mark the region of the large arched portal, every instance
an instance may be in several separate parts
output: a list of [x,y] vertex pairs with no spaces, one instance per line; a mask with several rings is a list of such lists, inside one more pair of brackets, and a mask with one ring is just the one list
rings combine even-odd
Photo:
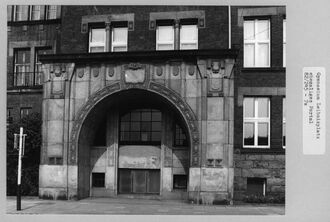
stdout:
[[[152,195],[163,198],[186,198],[189,178],[189,168],[192,163],[192,153],[191,148],[194,141],[192,135],[194,127],[188,123],[194,120],[193,113],[186,107],[179,107],[167,98],[155,92],[144,89],[126,89],[112,94],[96,101],[94,105],[90,107],[82,122],[76,139],[78,174],[78,198],[92,196],[137,195]],[[183,112],[187,112],[191,119],[187,120]],[[195,138],[195,142],[199,140]]]

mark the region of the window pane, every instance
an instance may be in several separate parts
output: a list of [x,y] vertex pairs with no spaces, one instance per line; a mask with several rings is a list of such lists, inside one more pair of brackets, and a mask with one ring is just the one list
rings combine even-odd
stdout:
[[161,131],[161,122],[152,122],[152,131]]
[[113,42],[127,42],[127,38],[128,30],[125,26],[124,28],[113,28]]
[[150,141],[150,134],[152,133],[148,132],[141,132],[141,141]]
[[269,43],[261,43],[263,44],[258,44],[258,58],[257,65],[260,66],[264,67],[265,66],[269,66]]
[[253,40],[254,38],[254,21],[244,21],[244,40]]
[[257,23],[257,28],[258,30],[256,34],[256,38],[259,40],[268,40],[269,38],[270,29],[269,28],[269,21],[267,20],[259,20]]
[[152,112],[152,121],[161,121],[161,112]]
[[161,139],[161,133],[159,132],[152,132],[152,141],[160,141]]
[[252,123],[245,123],[244,126],[244,145],[247,146],[251,146],[255,145],[254,142],[254,124]]
[[129,141],[129,137],[130,133],[128,132],[121,132],[121,141]]
[[198,39],[198,32],[197,25],[182,25],[180,31],[180,41],[197,41]]
[[31,19],[34,20],[39,20],[40,18],[40,5],[36,5],[32,6],[32,14]]
[[140,122],[131,122],[131,131],[140,131]]
[[129,122],[121,122],[121,131],[129,131]]
[[140,132],[131,132],[131,136],[130,140],[133,141],[140,141]]
[[90,52],[104,52],[104,47],[90,47]]
[[140,112],[132,112],[131,115],[131,121],[140,121]]
[[258,145],[263,146],[267,146],[268,144],[268,123],[259,123],[258,126]]
[[174,41],[174,31],[173,26],[158,26],[157,29],[157,40],[160,41]]
[[286,45],[287,44],[283,43],[283,67],[286,67]]
[[151,121],[151,112],[150,111],[148,112],[142,112],[142,121]]
[[143,132],[147,131],[151,131],[151,122],[141,122],[141,131],[145,131]]
[[92,29],[91,32],[91,42],[104,42],[105,40],[105,29]]
[[244,44],[244,67],[253,67],[255,63],[254,60],[254,59],[255,51],[254,53],[255,48],[254,44]]
[[125,114],[123,117],[122,115],[121,121],[129,121],[130,119],[130,113]]
[[284,148],[286,145],[286,125],[287,124],[283,123],[282,130],[282,141]]
[[188,44],[181,44],[180,49],[183,49],[184,51],[184,49],[188,50],[189,49],[197,49],[197,44],[193,43],[190,44],[186,43]]
[[113,46],[113,52],[118,52],[127,51],[127,47],[125,46]]
[[269,112],[268,107],[269,109],[268,105],[269,99],[267,98],[260,98],[256,99],[258,100],[258,117],[269,117]]
[[244,98],[244,117],[253,117],[255,116],[254,107],[254,98]]
[[158,50],[173,50],[174,48],[174,44],[158,44]]

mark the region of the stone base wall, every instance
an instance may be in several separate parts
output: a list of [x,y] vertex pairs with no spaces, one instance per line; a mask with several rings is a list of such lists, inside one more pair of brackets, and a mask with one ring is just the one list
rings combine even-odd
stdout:
[[241,200],[248,194],[246,193],[247,187],[247,178],[257,177],[266,179],[266,196],[284,196],[285,192],[285,154],[235,154],[234,157],[235,168],[234,171],[234,200]]

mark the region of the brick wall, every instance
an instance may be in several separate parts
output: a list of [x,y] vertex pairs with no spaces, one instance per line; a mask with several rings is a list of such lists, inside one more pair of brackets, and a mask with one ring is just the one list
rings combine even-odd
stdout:
[[199,37],[199,49],[228,48],[228,7],[186,6],[103,6],[64,6],[62,11],[63,15],[62,20],[61,53],[83,53],[88,51],[88,33],[81,33],[81,17],[88,15],[117,14],[134,13],[134,31],[129,31],[128,36],[128,51],[153,51],[156,47],[156,30],[149,30],[149,16],[151,12],[163,12],[182,11],[205,10],[205,28],[200,28],[198,33]]

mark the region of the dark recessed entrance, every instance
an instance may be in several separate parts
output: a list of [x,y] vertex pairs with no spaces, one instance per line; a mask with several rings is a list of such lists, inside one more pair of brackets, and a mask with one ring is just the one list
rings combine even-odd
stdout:
[[160,170],[158,169],[153,170],[149,169],[145,170],[146,169],[119,169],[119,193],[122,194],[159,194],[160,190]]

